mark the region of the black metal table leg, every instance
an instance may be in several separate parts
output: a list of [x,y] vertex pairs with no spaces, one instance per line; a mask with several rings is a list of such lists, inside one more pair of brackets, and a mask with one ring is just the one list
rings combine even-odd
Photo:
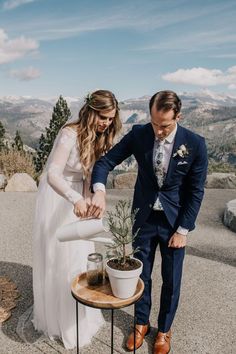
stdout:
[[[134,328],[134,342],[136,342],[136,325],[137,321],[136,314],[136,303],[140,298],[141,297],[136,298],[128,303],[122,304],[114,302],[114,306],[110,301],[110,295],[109,296],[109,301],[108,301],[106,306],[104,308],[104,302],[102,302],[101,308],[98,302],[92,300],[90,304],[87,297],[84,299],[82,295],[79,292],[77,295],[77,289],[75,293],[74,286],[75,280],[77,285],[77,279],[74,279],[74,281],[72,285],[72,295],[76,302],[76,339],[77,349],[76,353],[79,354],[80,350],[79,349],[79,303],[83,305],[88,306],[92,308],[101,309],[111,310],[111,340],[110,338],[111,346],[111,354],[115,353],[114,352],[114,309],[118,309],[132,305],[134,305],[134,316],[133,320]],[[144,286],[142,281],[140,279],[141,289],[138,291],[141,295],[144,287]],[[136,348],[134,344],[134,348],[133,353],[135,354],[136,352]],[[106,295],[104,292],[104,297],[106,300]]]
[[136,352],[136,344],[135,346],[136,342],[136,318],[135,303],[134,306],[134,318],[133,322],[135,323],[133,323],[134,329],[134,348],[133,353],[135,354]]
[[111,309],[111,354],[113,354],[114,342],[113,344],[114,336],[114,311],[115,310]]
[[76,301],[76,328],[77,344],[77,354],[79,354],[79,330],[78,315],[78,301]]

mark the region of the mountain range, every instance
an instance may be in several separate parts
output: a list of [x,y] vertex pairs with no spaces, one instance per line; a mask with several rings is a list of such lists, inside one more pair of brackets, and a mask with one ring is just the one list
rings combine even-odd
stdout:
[[[236,97],[227,95],[213,93],[207,90],[196,93],[188,93],[184,92],[179,94],[182,101],[182,117],[181,124],[186,127],[200,134],[206,138],[210,158],[216,161],[226,162],[234,166],[236,165]],[[9,96],[0,98],[0,120],[6,129],[9,138],[15,135],[16,130],[19,130],[21,136],[24,143],[33,148],[37,146],[38,139],[48,125],[52,114],[53,108],[58,98],[37,98],[22,96]],[[119,103],[121,116],[123,123],[124,133],[130,129],[133,124],[142,124],[146,123],[150,120],[148,104],[150,96],[143,96],[143,97],[124,100]],[[73,117],[77,116],[79,110],[83,103],[83,98],[65,97]]]

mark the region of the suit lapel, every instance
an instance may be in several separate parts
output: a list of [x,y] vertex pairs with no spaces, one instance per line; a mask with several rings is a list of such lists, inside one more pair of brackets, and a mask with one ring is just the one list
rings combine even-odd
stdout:
[[184,129],[178,124],[174,142],[172,151],[169,164],[168,169],[165,180],[164,179],[164,184],[168,182],[168,180],[172,174],[176,167],[177,161],[178,159],[175,157],[174,159],[173,155],[177,150],[180,146],[180,145],[185,143],[184,140]]
[[145,157],[148,167],[148,171],[150,170],[154,182],[156,182],[156,178],[153,167],[153,148],[154,144],[155,136],[151,123],[150,122],[147,126],[147,131],[145,135],[145,139],[146,138],[144,146],[145,146]]

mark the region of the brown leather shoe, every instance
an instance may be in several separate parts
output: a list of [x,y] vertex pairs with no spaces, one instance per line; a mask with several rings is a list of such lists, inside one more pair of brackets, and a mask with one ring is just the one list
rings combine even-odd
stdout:
[[156,337],[155,343],[154,346],[153,354],[167,354],[169,353],[171,348],[170,344],[171,336],[171,330],[167,331],[169,332],[164,333],[159,331]]
[[126,343],[126,347],[129,351],[133,351],[134,350],[134,346],[135,345],[135,349],[138,349],[143,343],[144,338],[150,331],[150,323],[146,324],[148,325],[136,325],[135,328],[136,334],[135,343],[134,345],[134,336],[134,332],[131,333],[128,338]]

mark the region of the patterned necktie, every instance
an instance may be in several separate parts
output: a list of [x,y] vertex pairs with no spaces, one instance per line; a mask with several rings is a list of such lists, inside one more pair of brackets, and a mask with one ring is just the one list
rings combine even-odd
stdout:
[[157,180],[157,181],[159,188],[161,188],[163,184],[166,174],[164,168],[163,158],[164,156],[164,144],[165,140],[161,141],[159,139],[158,144],[155,152],[154,163],[154,169]]

